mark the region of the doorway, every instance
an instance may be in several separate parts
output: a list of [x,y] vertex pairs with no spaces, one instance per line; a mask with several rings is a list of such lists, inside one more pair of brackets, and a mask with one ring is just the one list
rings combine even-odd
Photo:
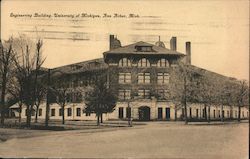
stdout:
[[147,106],[141,106],[143,107],[139,107],[139,120],[144,121],[149,121],[150,119],[150,108]]

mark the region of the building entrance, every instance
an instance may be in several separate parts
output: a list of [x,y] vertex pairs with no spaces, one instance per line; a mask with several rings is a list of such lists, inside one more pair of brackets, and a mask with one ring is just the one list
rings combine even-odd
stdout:
[[141,106],[143,107],[139,107],[139,120],[144,121],[149,121],[150,119],[150,108],[147,106]]

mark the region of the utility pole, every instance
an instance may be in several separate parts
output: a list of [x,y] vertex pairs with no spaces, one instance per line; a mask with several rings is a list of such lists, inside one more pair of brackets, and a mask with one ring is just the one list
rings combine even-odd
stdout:
[[48,127],[49,117],[50,103],[49,99],[50,97],[50,71],[52,70],[48,69],[48,73],[47,86],[47,95],[46,99],[47,97],[46,104],[46,111],[45,122],[45,126]]

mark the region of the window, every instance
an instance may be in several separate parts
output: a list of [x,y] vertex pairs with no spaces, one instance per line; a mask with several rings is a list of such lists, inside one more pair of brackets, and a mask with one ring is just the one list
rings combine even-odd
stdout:
[[220,110],[218,110],[218,116],[220,119]]
[[153,51],[152,48],[152,46],[135,46],[136,50],[140,52],[148,52]]
[[161,90],[157,90],[158,94],[158,98],[161,99],[166,99],[170,98],[170,92],[167,90],[159,89]]
[[202,117],[205,118],[205,109],[203,107],[203,110]]
[[59,116],[62,116],[63,112],[62,113],[62,108],[60,108],[59,111]]
[[131,83],[131,73],[119,73],[119,83]]
[[72,116],[72,110],[73,109],[69,108],[67,110],[67,116]]
[[86,116],[90,116],[92,114],[87,112],[86,111]]
[[139,73],[138,76],[138,83],[150,83],[150,73]]
[[167,60],[163,58],[159,60],[158,59],[157,66],[158,67],[169,67],[169,63],[168,60]]
[[38,115],[41,116],[42,116],[42,109],[39,109]]
[[213,115],[215,119],[216,117],[216,112],[217,111],[213,110]]
[[78,117],[81,116],[81,108],[77,108],[76,111],[77,111],[77,115]]
[[244,111],[242,111],[242,118],[244,118]]
[[192,108],[189,108],[190,119],[191,117],[192,119]]
[[199,109],[196,109],[196,116],[198,119],[199,115]]
[[235,118],[237,118],[238,113],[239,112],[235,111]]
[[150,63],[149,62],[146,58],[141,58],[143,59],[139,60],[138,65],[138,67],[150,67]]
[[123,117],[123,107],[120,107],[119,110],[119,118],[122,119]]
[[51,109],[51,116],[55,116],[55,109]]
[[230,117],[229,111],[227,111],[227,117]]
[[126,118],[131,118],[131,107],[126,107]]
[[138,96],[145,99],[150,97],[150,90],[142,89],[140,90],[138,90]]
[[120,58],[119,65],[121,67],[127,67],[131,66],[131,61],[130,60],[126,58],[122,58],[121,60]]
[[158,108],[158,119],[162,119],[162,108]]
[[157,76],[157,83],[160,84],[168,84],[169,82],[169,74],[167,73],[158,73]]
[[117,95],[119,95],[119,99],[124,99],[122,100],[126,99],[130,99],[130,95],[131,91],[129,90],[119,90],[119,94]]
[[166,108],[166,119],[169,120],[170,118],[170,108]]

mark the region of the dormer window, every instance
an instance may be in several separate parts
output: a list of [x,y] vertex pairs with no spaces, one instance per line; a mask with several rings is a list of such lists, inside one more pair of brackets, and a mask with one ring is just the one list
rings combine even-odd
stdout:
[[136,51],[141,52],[151,52],[152,50],[152,46],[135,46]]

